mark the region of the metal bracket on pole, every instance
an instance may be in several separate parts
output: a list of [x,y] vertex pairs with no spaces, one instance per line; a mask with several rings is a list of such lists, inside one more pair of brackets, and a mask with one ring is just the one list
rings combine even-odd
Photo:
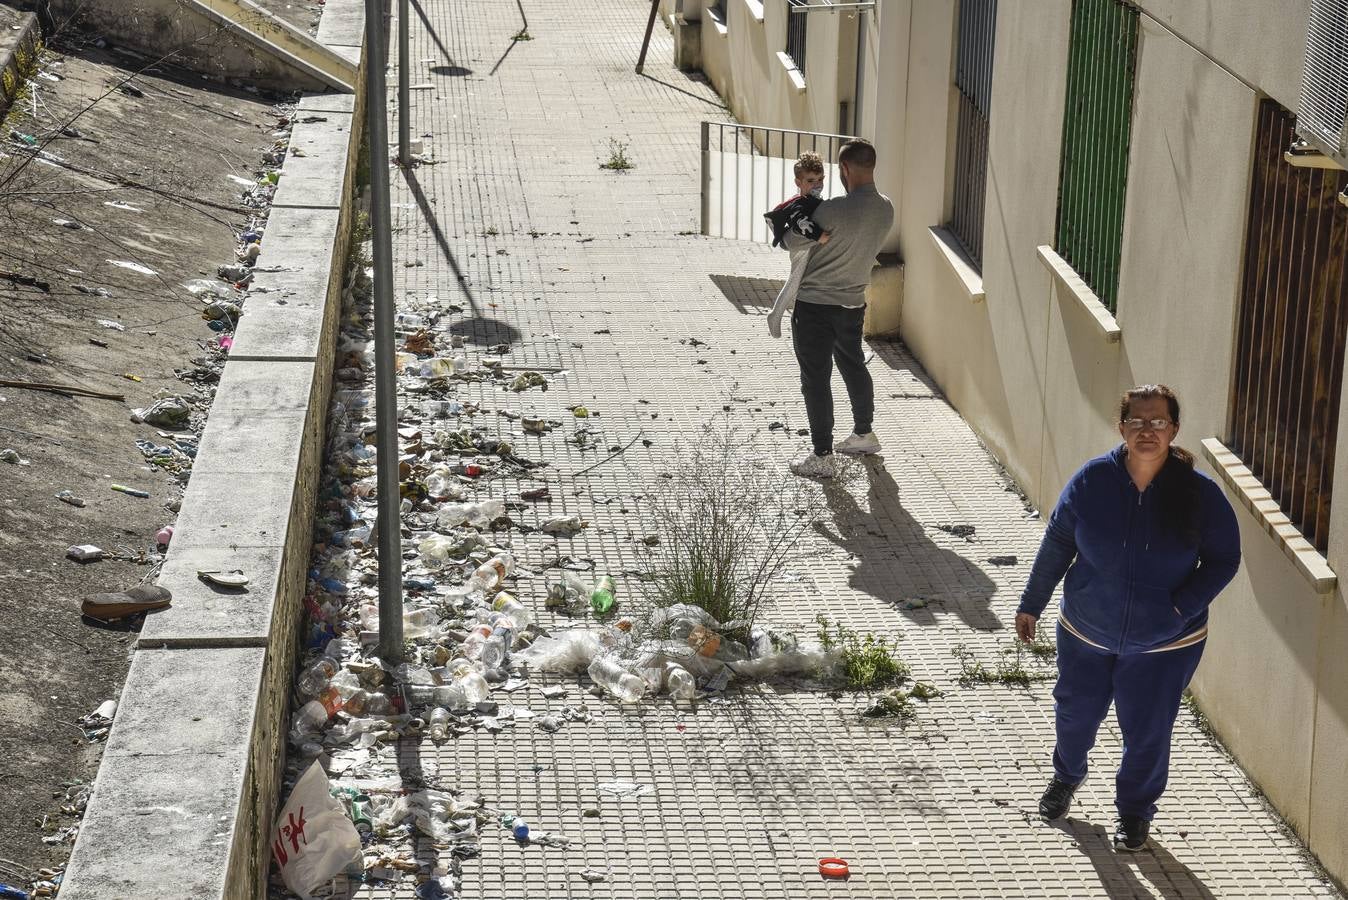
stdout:
[[410,99],[410,73],[409,0],[399,0],[398,13],[398,93],[399,115],[399,164],[404,168],[411,167],[410,144],[410,122],[411,118]]
[[377,463],[378,535],[379,655],[383,661],[394,662],[401,660],[403,639],[400,497],[398,461],[397,406],[395,358],[395,317],[392,282],[393,278],[384,29],[382,18],[383,0],[365,0],[367,39],[367,126],[370,156],[371,208],[370,212],[373,236]]
[[652,0],[650,13],[641,50],[639,56],[635,69],[637,74],[641,74],[643,70],[646,57],[654,26],[658,12],[660,0]]

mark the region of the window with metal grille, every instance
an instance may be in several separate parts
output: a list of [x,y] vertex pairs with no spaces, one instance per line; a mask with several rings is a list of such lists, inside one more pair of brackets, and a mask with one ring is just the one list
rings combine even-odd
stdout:
[[787,24],[786,53],[803,78],[806,74],[806,57],[808,14],[804,10],[809,0],[786,0]]
[[958,25],[955,82],[958,93],[958,113],[952,215],[947,228],[960,242],[975,265],[981,268],[982,260],[990,101],[992,85],[992,66],[998,0],[960,0]]
[[1112,313],[1116,310],[1139,18],[1138,9],[1119,0],[1073,0],[1058,209],[1056,251],[1079,274]]
[[1321,553],[1326,552],[1340,398],[1348,321],[1348,280],[1344,279],[1348,252],[1348,211],[1335,196],[1348,184],[1348,175],[1336,169],[1297,168],[1283,161],[1283,152],[1295,138],[1295,118],[1272,99],[1261,101],[1251,192],[1228,446],[1263,484],[1288,518]]

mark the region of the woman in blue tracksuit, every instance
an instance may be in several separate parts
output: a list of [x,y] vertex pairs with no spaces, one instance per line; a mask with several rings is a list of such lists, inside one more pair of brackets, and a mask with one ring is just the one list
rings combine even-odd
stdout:
[[1066,577],[1057,628],[1059,676],[1055,688],[1056,745],[1053,757],[1054,776],[1040,801],[1040,814],[1049,821],[1066,814],[1075,790],[1086,777],[1088,755],[1112,699],[1123,738],[1123,758],[1116,777],[1116,850],[1139,850],[1146,842],[1152,817],[1167,782],[1171,733],[1183,693],[1199,663],[1207,633],[1208,605],[1237,572],[1240,560],[1239,529],[1229,502],[1214,481],[1194,470],[1192,454],[1172,444],[1181,422],[1178,399],[1166,385],[1145,385],[1124,393],[1120,407],[1121,447],[1084,465],[1067,484],[1050,520],[1016,615],[1017,635],[1026,642],[1034,639],[1037,622],[1058,583]]

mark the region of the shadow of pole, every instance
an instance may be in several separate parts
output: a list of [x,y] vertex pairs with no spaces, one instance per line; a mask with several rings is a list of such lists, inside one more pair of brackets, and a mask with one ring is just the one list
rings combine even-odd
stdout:
[[481,317],[482,311],[469,286],[467,280],[452,251],[441,227],[420,185],[414,169],[403,169],[404,177],[426,222],[430,227],[442,255],[453,271],[458,285],[467,299],[475,315]]
[[523,35],[527,35],[528,31],[528,21],[522,4],[522,0],[516,0],[516,4],[520,12],[522,23],[521,29],[512,36],[509,44],[506,49],[490,70],[489,74],[494,75]]
[[[457,70],[463,68],[456,65],[452,55],[443,43],[418,0],[410,0],[410,4],[422,22],[423,26],[429,34],[446,61],[450,63],[450,68]],[[462,73],[456,71],[449,74],[470,74],[472,70],[464,69]]]
[[667,88],[708,104],[722,110],[728,111],[729,108],[726,103],[718,99],[714,99],[674,85],[643,72],[640,75],[640,77],[650,80]]

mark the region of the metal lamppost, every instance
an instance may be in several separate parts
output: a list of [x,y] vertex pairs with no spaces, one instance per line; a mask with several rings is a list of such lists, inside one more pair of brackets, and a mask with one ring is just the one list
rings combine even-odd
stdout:
[[400,496],[399,484],[395,352],[395,319],[392,279],[391,212],[390,199],[384,33],[381,0],[366,0],[367,79],[366,84],[367,136],[369,140],[374,276],[377,473],[378,577],[380,631],[379,654],[384,661],[398,661],[403,653]]

